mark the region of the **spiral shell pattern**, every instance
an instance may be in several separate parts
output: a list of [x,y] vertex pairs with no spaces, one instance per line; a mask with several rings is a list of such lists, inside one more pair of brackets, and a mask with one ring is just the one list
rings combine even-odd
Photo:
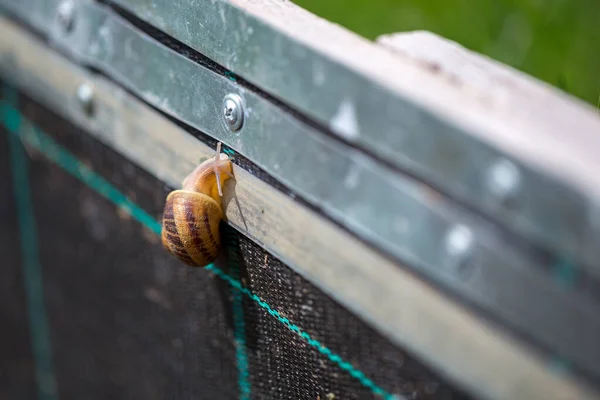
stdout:
[[177,190],[170,193],[166,200],[163,216],[162,227],[162,243],[167,250],[187,265],[203,267],[215,260],[219,252],[220,244],[219,225],[223,215],[220,205],[211,197],[200,193],[184,190]]

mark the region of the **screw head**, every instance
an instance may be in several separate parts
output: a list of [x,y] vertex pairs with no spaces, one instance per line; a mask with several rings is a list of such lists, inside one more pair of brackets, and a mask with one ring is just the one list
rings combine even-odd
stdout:
[[515,164],[508,160],[500,160],[491,166],[488,172],[488,176],[487,183],[490,194],[503,203],[515,198],[521,184],[521,177],[519,169]]
[[94,97],[93,89],[90,85],[86,83],[82,83],[78,88],[76,94],[79,104],[83,110],[88,115],[92,113],[93,109],[93,95]]
[[445,242],[447,254],[449,255],[452,260],[459,263],[465,260],[470,253],[473,245],[474,239],[471,229],[464,225],[454,225],[449,231],[446,236]]
[[239,130],[242,126],[244,118],[243,102],[240,96],[236,94],[228,94],[223,101],[223,116],[226,123],[230,130],[235,131]]
[[57,10],[57,18],[60,25],[62,29],[66,32],[71,31],[73,27],[75,11],[75,3],[71,0],[66,0],[61,2]]

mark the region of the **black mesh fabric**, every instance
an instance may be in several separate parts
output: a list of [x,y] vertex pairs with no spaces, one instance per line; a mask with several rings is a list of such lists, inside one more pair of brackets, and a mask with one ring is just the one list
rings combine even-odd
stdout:
[[11,176],[10,157],[5,131],[0,124],[0,261],[0,307],[0,399],[29,399],[34,398],[36,393],[35,389],[34,364],[30,345],[28,313],[21,266],[21,256],[17,231],[18,223]]
[[[164,252],[156,235],[132,219],[129,215],[46,159],[43,155],[29,148],[31,185],[41,264],[43,271],[45,301],[48,318],[59,398],[91,399],[124,398],[157,399],[178,398],[237,398],[235,352],[229,320],[229,287],[202,270],[183,267]],[[168,188],[87,135],[51,115],[32,103],[21,97],[21,110],[24,115],[154,216],[159,217]],[[29,353],[29,342],[21,351]],[[15,246],[10,254],[19,254]]]
[[[461,398],[447,386],[442,384],[425,368],[401,350],[395,347],[337,303],[288,267],[244,236],[239,237],[239,249],[248,287],[272,307],[278,310],[287,318],[363,372],[388,391],[410,398],[428,399],[433,398],[454,399]],[[247,333],[253,391],[258,398],[286,398],[357,399],[370,398],[371,392],[349,374],[327,359],[253,301],[245,300],[245,309]]]
[[[241,283],[264,301],[263,305],[232,287],[228,281],[204,269],[185,267],[165,252],[155,234],[118,207],[50,161],[40,152],[28,147],[29,176],[43,278],[43,288],[59,398],[240,399],[238,358],[241,349],[247,356],[250,399],[375,399],[374,392],[280,321],[284,317],[346,361],[387,392],[420,399],[458,399],[466,398],[423,366],[261,247],[231,228],[223,226],[225,250],[215,266]],[[2,279],[0,283],[0,335],[0,396],[7,399],[35,398],[34,369],[21,271],[19,246],[5,128],[0,128],[0,164],[0,209],[2,213]],[[100,142],[23,96],[19,98],[20,113],[158,220],[169,188]],[[244,349],[235,343],[241,333],[234,309],[235,296],[242,299]],[[279,318],[268,311],[264,304],[279,312]]]

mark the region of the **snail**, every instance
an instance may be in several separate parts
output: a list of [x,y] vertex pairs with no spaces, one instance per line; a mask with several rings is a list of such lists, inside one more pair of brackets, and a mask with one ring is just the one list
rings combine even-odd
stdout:
[[182,184],[182,189],[173,191],[167,196],[164,209],[162,223],[162,244],[169,252],[187,265],[203,267],[209,264],[217,258],[220,248],[219,224],[223,217],[221,197],[223,183],[232,176],[232,162],[226,154],[221,154],[221,143],[218,142],[215,156],[197,166],[192,173],[185,178]]

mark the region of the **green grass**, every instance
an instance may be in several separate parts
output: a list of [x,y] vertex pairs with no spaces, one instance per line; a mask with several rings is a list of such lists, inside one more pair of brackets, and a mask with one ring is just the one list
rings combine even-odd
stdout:
[[587,101],[595,106],[600,95],[600,0],[347,0],[294,0],[297,4],[320,16],[337,23],[370,39],[386,33],[415,30],[428,30],[458,42],[468,48],[487,55],[543,80]]

